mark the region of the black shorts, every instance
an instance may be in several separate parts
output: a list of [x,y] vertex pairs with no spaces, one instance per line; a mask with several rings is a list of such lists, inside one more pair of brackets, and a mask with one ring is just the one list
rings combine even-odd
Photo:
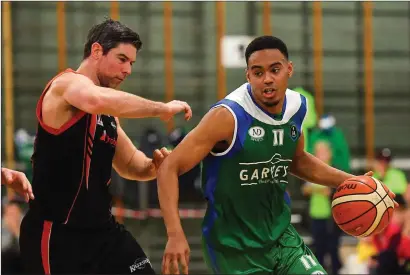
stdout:
[[140,246],[132,235],[121,225],[114,221],[104,228],[97,229],[74,229],[58,224],[31,217],[29,213],[23,220],[21,225],[20,242],[20,250],[25,274],[84,274],[88,273],[101,274],[155,274],[150,262]]

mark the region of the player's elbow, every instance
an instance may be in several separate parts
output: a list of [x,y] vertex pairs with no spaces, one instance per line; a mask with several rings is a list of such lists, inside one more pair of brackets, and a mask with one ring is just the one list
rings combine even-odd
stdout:
[[177,174],[175,168],[172,161],[171,162],[168,156],[161,164],[158,169],[157,174],[157,181],[159,186],[160,186],[166,182],[166,179],[170,177],[173,173]]

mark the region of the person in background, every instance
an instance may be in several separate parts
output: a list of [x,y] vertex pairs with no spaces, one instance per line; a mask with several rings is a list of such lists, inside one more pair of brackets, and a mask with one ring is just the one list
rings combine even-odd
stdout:
[[410,223],[410,220],[406,220],[406,215],[408,215],[408,211],[406,203],[400,194],[395,196],[395,200],[399,203],[399,207],[396,207],[391,221],[386,228],[380,233],[372,237],[373,244],[376,246],[377,252],[372,258],[369,264],[370,274],[375,274],[379,275],[386,274],[409,274],[410,269],[407,269],[405,264],[410,261],[410,235],[408,231]]
[[297,87],[293,90],[301,94],[306,97],[307,104],[308,106],[306,116],[304,122],[302,126],[302,130],[304,134],[305,144],[305,150],[307,150],[309,141],[309,136],[311,131],[317,124],[317,115],[314,98],[311,93],[306,90],[302,87]]
[[34,150],[34,136],[32,136],[24,129],[18,129],[15,134],[15,138],[14,138],[16,149],[17,160],[21,166],[22,166],[20,170],[25,174],[27,178],[31,181],[33,176],[33,171],[31,160]]
[[397,195],[404,195],[408,188],[408,182],[405,173],[399,169],[395,168],[391,165],[392,158],[392,154],[390,148],[384,148],[377,153],[374,165],[374,173],[373,177],[378,179],[385,183],[390,190]]
[[23,274],[22,265],[20,252],[19,247],[19,243],[20,227],[23,216],[24,211],[24,201],[22,196],[16,195],[18,196],[13,196],[13,200],[9,201],[6,197],[2,199],[2,209],[1,232],[1,246],[2,250],[1,255],[1,266],[2,274]]
[[344,134],[340,128],[336,126],[336,121],[335,117],[329,114],[324,114],[319,121],[318,128],[313,130],[310,136],[310,140],[308,150],[308,152],[313,153],[316,142],[320,140],[326,140],[330,144],[332,151],[332,156],[331,165],[336,168],[348,173],[350,172],[350,152],[349,147]]
[[[328,253],[331,258],[332,269],[332,274],[336,275],[341,267],[338,248],[339,248],[340,231],[332,219],[331,208],[331,188],[309,182],[303,185],[302,190],[303,194],[310,197],[309,211],[311,220],[311,228],[315,251],[317,259],[322,266],[325,266],[325,257]],[[330,164],[332,159],[332,150],[327,141],[318,141],[315,145],[314,152],[315,156],[324,162]]]

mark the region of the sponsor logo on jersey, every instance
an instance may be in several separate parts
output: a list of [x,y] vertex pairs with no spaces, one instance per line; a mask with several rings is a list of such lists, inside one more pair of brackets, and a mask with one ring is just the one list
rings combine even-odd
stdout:
[[115,140],[115,139],[108,136],[106,132],[106,130],[104,130],[102,136],[101,134],[100,140],[107,144],[112,144],[110,145],[116,146],[117,144],[117,140]]
[[149,264],[152,268],[152,266],[149,259],[147,258],[137,258],[134,263],[130,266],[129,266],[131,274],[132,273],[136,271],[136,270],[140,270],[144,269],[147,264]]
[[287,177],[289,169],[291,163],[291,159],[283,159],[280,154],[276,153],[272,158],[266,161],[257,162],[251,163],[239,163],[242,169],[241,169],[239,174],[239,178],[241,182],[241,186],[246,186],[262,184],[269,183],[282,183],[287,184],[288,182]]
[[97,115],[97,125],[104,126],[101,115]]
[[251,127],[248,131],[248,133],[251,137],[252,142],[253,141],[257,141],[258,142],[262,141],[265,134],[265,130],[262,127],[258,126],[253,126],[255,127]]

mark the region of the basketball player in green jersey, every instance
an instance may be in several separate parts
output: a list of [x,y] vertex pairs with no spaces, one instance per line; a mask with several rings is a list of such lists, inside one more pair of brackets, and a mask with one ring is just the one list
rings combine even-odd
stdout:
[[163,274],[179,273],[178,262],[184,274],[188,274],[189,247],[182,228],[178,212],[178,176],[188,171],[203,160],[202,167],[202,178],[204,192],[208,205],[202,228],[203,238],[203,250],[207,264],[214,273],[237,274],[325,274],[325,271],[290,223],[291,212],[284,200],[284,194],[288,181],[288,175],[292,174],[309,182],[335,187],[353,175],[335,169],[327,165],[305,151],[302,126],[308,107],[304,96],[287,88],[289,79],[293,72],[293,64],[289,61],[287,47],[280,39],[270,36],[263,36],[255,39],[248,46],[245,53],[247,65],[246,76],[248,81],[213,106],[197,126],[185,138],[164,161],[158,171],[158,194],[168,236],[168,240],[163,257],[162,270]]

